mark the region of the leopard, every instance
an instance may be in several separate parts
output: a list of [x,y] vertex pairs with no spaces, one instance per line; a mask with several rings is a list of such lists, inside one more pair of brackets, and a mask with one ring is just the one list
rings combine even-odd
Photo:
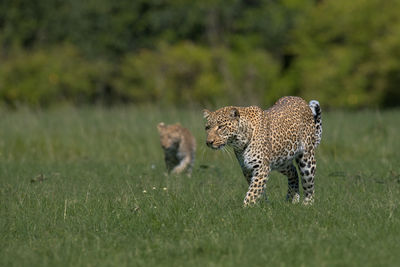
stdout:
[[279,99],[268,109],[264,110],[257,106],[242,107],[232,106],[223,107],[215,111],[203,109],[203,115],[205,119],[206,145],[211,148],[217,150],[227,146],[232,147],[249,187],[243,202],[244,207],[254,205],[261,196],[265,194],[266,185],[271,171],[277,171],[286,176],[288,180],[288,188],[286,196],[286,200],[292,203],[300,203],[299,182],[299,172],[301,177],[301,181],[304,194],[303,205],[311,205],[314,201],[314,180],[316,169],[316,161],[315,152],[322,139],[322,117],[321,106],[317,100],[313,100],[308,103],[300,97],[294,96],[286,96]]
[[161,146],[164,152],[164,157],[167,170],[168,174],[179,174],[185,172],[189,176],[191,176],[192,170],[194,165],[196,149],[196,141],[194,137],[190,131],[179,123],[167,125],[163,122],[159,122],[157,128],[159,133]]

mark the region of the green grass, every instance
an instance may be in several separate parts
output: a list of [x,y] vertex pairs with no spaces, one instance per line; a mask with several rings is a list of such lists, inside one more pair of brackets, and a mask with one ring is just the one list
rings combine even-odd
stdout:
[[[91,108],[61,108],[56,110],[33,112],[23,109],[15,112],[3,111],[0,128],[0,266],[398,266],[400,259],[400,111],[331,112],[323,114],[324,131],[322,143],[317,152],[316,202],[311,208],[284,202],[287,180],[277,172],[272,174],[267,186],[268,201],[247,209],[241,207],[247,187],[233,153],[209,150],[204,144],[205,138],[201,111],[182,111],[132,107],[111,109]],[[192,177],[180,176],[167,177],[156,129],[158,121],[169,123],[180,122],[192,130],[198,141],[197,161]]]

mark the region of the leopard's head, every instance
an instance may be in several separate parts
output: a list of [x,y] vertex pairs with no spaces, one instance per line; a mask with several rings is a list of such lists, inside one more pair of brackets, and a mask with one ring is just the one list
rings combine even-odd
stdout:
[[173,149],[177,149],[181,138],[180,133],[177,129],[177,125],[166,125],[162,122],[160,122],[157,126],[158,131],[160,136],[160,140],[162,148],[166,150]]
[[235,107],[224,107],[213,112],[206,110],[203,111],[204,118],[206,119],[205,129],[207,134],[206,145],[213,149],[219,149],[226,145],[230,145],[233,140],[234,140],[239,129],[239,121],[240,117],[239,110]]

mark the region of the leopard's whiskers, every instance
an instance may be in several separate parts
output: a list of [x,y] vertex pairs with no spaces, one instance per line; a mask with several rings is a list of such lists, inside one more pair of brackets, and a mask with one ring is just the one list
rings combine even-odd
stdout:
[[200,150],[201,154],[200,154],[202,161],[204,159],[205,149],[203,146],[200,146],[198,150]]
[[225,146],[223,146],[222,149],[223,152],[227,154],[231,161],[233,161],[233,156],[232,158],[231,150],[229,149]]

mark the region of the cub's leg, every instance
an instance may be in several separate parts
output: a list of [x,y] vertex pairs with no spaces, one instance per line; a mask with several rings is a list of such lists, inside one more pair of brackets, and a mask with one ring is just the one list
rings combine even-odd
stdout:
[[189,165],[191,161],[191,157],[188,155],[187,155],[180,161],[178,165],[173,168],[172,173],[174,174],[178,174],[183,172]]
[[253,170],[253,176],[250,183],[248,192],[247,193],[244,199],[244,206],[248,206],[255,203],[263,194],[265,190],[266,184],[270,170],[270,168],[268,167],[260,167],[258,168]]
[[293,163],[279,169],[279,172],[288,177],[288,190],[286,198],[286,200],[291,202],[294,203],[298,203],[300,199],[299,188],[299,179],[298,175],[297,170]]
[[190,178],[193,169],[195,157],[194,153],[195,152],[191,153],[189,161],[190,159],[190,161],[187,168],[187,174]]
[[308,204],[312,204],[314,201],[314,178],[316,167],[316,163],[315,159],[314,152],[312,149],[311,151],[301,154],[296,160],[300,170],[301,177],[303,190],[304,190],[305,197],[303,201],[303,204],[308,205]]
[[171,158],[165,157],[165,162],[168,174],[171,173],[171,172],[173,169],[175,165],[175,163],[170,159]]

